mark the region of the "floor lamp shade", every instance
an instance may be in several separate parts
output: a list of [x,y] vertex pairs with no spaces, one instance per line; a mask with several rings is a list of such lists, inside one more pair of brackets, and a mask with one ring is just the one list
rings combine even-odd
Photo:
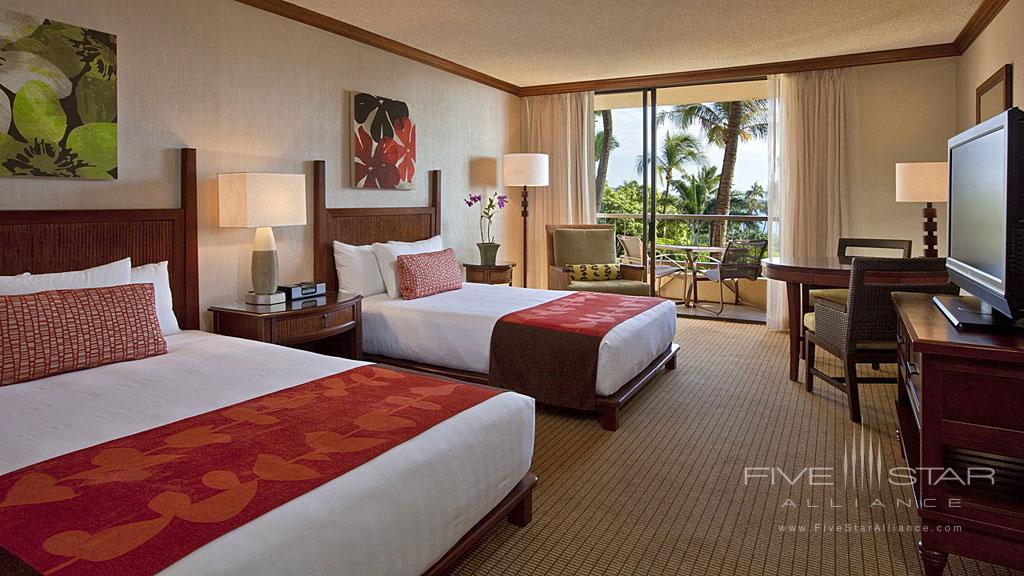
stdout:
[[[219,226],[224,227],[239,227],[256,228],[253,245],[252,260],[252,273],[253,291],[256,296],[276,294],[278,283],[278,264],[276,246],[272,226],[306,225],[306,195],[304,174],[232,173],[218,175]],[[269,303],[256,298],[250,303]]]
[[523,245],[522,269],[523,273],[523,286],[527,287],[528,269],[528,231],[527,222],[529,215],[528,186],[549,186],[549,158],[547,154],[531,153],[506,154],[503,159],[503,185],[508,186],[522,186]]
[[935,220],[937,213],[933,205],[934,202],[947,202],[949,189],[948,176],[948,167],[946,162],[923,162],[919,163],[896,163],[896,202],[902,203],[907,202],[926,203],[923,212],[924,249],[923,254],[927,257],[937,257],[937,224]]
[[549,158],[547,154],[526,153],[506,154],[503,160],[503,185],[508,186],[549,186]]

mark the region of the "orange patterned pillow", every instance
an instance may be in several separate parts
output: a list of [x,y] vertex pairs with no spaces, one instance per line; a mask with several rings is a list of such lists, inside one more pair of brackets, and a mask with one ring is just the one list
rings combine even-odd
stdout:
[[0,386],[123,361],[133,360],[167,353],[167,344],[161,332],[156,312],[153,283],[73,290],[55,290],[15,296],[0,296]]
[[449,248],[441,251],[397,256],[397,263],[400,295],[404,299],[414,299],[462,288],[461,272],[453,249]]

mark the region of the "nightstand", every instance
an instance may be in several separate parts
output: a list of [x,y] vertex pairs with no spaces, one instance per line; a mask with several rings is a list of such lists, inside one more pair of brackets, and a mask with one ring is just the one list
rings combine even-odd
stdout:
[[213,331],[218,334],[249,339],[304,349],[324,354],[361,360],[361,296],[357,294],[334,293],[317,298],[302,300],[271,306],[255,306],[240,302],[224,305],[212,306],[208,309],[213,313]]
[[495,284],[507,284],[511,287],[513,280],[513,269],[515,266],[515,262],[498,262],[494,265],[486,265],[467,263],[462,264],[466,271],[466,281],[472,283]]

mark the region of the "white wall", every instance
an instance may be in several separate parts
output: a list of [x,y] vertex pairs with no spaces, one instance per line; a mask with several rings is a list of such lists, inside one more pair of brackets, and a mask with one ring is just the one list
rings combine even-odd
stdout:
[[[426,204],[428,169],[442,169],[444,185],[442,213],[444,240],[464,259],[476,258],[477,217],[461,203],[468,190],[495,189],[494,176],[479,168],[508,152],[519,151],[520,109],[519,98],[394,55],[228,0],[8,0],[4,7],[118,34],[119,180],[111,182],[0,178],[0,209],[160,208],[178,206],[177,147],[198,148],[199,199],[200,289],[202,307],[240,297],[249,289],[251,230],[217,228],[216,174],[231,171],[311,172],[309,160],[325,159],[329,207]],[[416,191],[360,191],[350,188],[350,93],[355,89],[407,101],[417,128]],[[309,179],[308,226],[276,229],[283,283],[312,278],[312,191]],[[501,216],[513,230],[520,221],[514,209]],[[508,239],[500,257],[514,260],[517,251]],[[499,224],[498,239],[505,237]]]
[[[957,63],[955,58],[939,59],[869,66],[856,68],[859,100],[859,183],[852,199],[848,236],[908,239],[914,242],[914,255],[921,255],[923,247],[922,214],[923,204],[895,203],[895,164],[901,162],[945,161],[947,140],[956,133],[956,93]],[[946,218],[945,204],[938,204],[939,254],[945,255]]]

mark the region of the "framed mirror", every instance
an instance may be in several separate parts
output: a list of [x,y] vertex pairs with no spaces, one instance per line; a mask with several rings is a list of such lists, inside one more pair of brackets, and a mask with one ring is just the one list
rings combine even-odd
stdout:
[[1012,75],[1012,64],[1006,64],[976,89],[976,123],[982,122],[1012,107],[1013,103]]

